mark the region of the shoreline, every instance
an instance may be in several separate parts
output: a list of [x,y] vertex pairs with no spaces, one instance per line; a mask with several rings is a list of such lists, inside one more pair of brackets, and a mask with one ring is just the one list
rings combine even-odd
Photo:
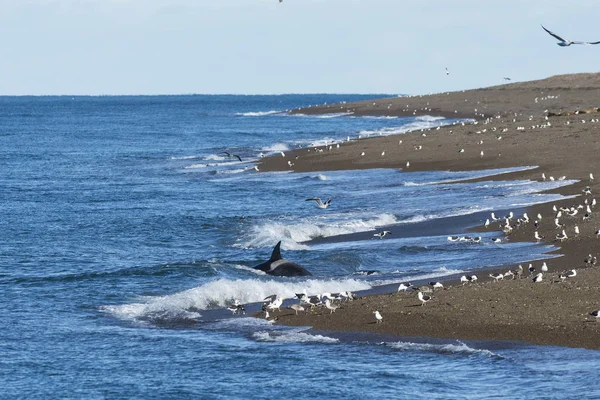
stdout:
[[[404,294],[369,295],[341,306],[333,315],[323,309],[312,315],[290,315],[290,309],[277,313],[279,323],[328,331],[359,331],[383,333],[404,337],[424,337],[473,340],[507,340],[537,344],[600,349],[600,323],[587,314],[600,308],[600,272],[597,267],[587,267],[583,260],[589,255],[599,256],[597,249],[600,242],[595,233],[600,226],[600,219],[593,211],[591,220],[583,221],[581,217],[585,212],[584,199],[590,202],[600,187],[588,174],[600,175],[593,160],[600,151],[600,115],[595,108],[600,97],[600,74],[575,74],[552,77],[544,80],[503,85],[490,88],[425,96],[403,97],[340,105],[330,105],[297,110],[292,113],[332,113],[335,107],[345,107],[358,115],[397,115],[418,111],[426,115],[474,118],[474,122],[396,135],[366,138],[343,143],[337,148],[324,146],[290,151],[284,157],[274,156],[263,159],[259,165],[260,171],[293,170],[297,172],[378,168],[394,168],[409,171],[438,170],[462,171],[533,166],[538,168],[487,177],[487,181],[509,179],[542,180],[542,176],[579,180],[575,183],[546,192],[576,197],[525,207],[530,219],[503,236],[504,240],[516,242],[534,242],[534,219],[541,213],[538,231],[544,238],[541,242],[556,245],[559,249],[549,253],[560,257],[546,259],[549,269],[541,283],[532,283],[525,265],[524,279],[494,282],[489,278],[464,286],[452,279],[445,283],[446,288],[434,294],[434,300],[421,307],[418,298]],[[564,216],[559,219],[569,238],[560,242],[555,239],[562,230],[555,227],[553,205],[559,207],[583,206],[582,212],[572,217]],[[577,269],[577,276],[560,283],[556,282],[558,274],[571,269]],[[374,325],[373,313],[377,309],[384,317],[384,323]],[[488,229],[502,232],[503,221],[496,221]],[[505,272],[515,264],[489,270]],[[587,186],[591,187],[592,195],[582,193]],[[469,230],[475,232],[486,229],[482,226]],[[539,270],[542,260],[532,263]],[[581,233],[573,233],[576,224]],[[470,106],[474,113],[467,117]]]

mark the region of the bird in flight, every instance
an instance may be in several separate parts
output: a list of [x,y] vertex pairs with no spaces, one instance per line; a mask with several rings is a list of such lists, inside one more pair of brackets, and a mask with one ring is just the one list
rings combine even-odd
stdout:
[[325,202],[321,202],[323,201],[319,198],[308,198],[310,199],[306,199],[306,201],[315,201],[317,205],[318,208],[326,209],[327,208],[331,205],[331,199],[329,199]]
[[228,152],[224,151],[223,153],[227,155],[227,156],[231,158],[232,157],[237,158],[241,163],[242,161],[242,160],[240,156],[235,154],[232,154]]
[[560,41],[556,44],[562,47],[570,46],[572,44],[578,44],[591,45],[600,44],[600,41],[592,42],[573,41],[566,39],[564,39],[542,26],[542,28],[549,34]]

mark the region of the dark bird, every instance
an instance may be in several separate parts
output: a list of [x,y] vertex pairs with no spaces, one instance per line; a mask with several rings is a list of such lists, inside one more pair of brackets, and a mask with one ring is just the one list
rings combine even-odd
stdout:
[[591,45],[600,44],[600,41],[592,42],[573,41],[566,39],[564,39],[542,26],[542,28],[549,34],[560,41],[556,44],[562,47],[566,47],[571,45],[572,44],[578,44]]
[[226,154],[228,157],[233,158],[231,157],[236,158],[241,162],[242,162],[242,160],[240,156],[235,154],[234,154],[224,151],[223,154]]

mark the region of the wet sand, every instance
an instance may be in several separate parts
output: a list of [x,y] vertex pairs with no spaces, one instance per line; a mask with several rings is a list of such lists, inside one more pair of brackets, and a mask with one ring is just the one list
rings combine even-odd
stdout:
[[[283,324],[310,326],[320,330],[380,332],[392,335],[485,340],[513,340],[539,344],[600,349],[600,323],[588,314],[600,307],[600,267],[586,265],[584,260],[588,255],[599,256],[600,240],[595,233],[600,227],[600,206],[593,207],[590,220],[583,221],[586,208],[599,191],[600,115],[596,110],[600,104],[600,73],[555,76],[544,80],[511,84],[481,89],[423,96],[394,98],[339,105],[330,105],[293,111],[293,113],[316,114],[350,111],[356,115],[379,115],[400,116],[429,115],[456,118],[472,118],[474,122],[391,136],[352,140],[336,146],[294,150],[285,154],[264,159],[258,166],[261,171],[289,170],[306,171],[377,168],[400,168],[407,171],[430,170],[473,170],[525,166],[539,166],[535,169],[497,176],[490,179],[544,179],[577,179],[577,183],[553,191],[575,197],[547,204],[536,205],[526,209],[531,221],[517,225],[516,218],[511,221],[513,229],[502,238],[507,241],[534,241],[534,221],[539,213],[543,217],[537,230],[545,242],[559,246],[560,257],[547,260],[549,269],[540,283],[533,283],[526,269],[523,279],[494,282],[483,279],[474,284],[463,285],[455,281],[445,282],[445,289],[434,292],[434,300],[421,307],[415,292],[367,296],[344,304],[333,314],[321,308],[308,315],[291,316],[291,310],[282,310],[277,319]],[[555,225],[553,207],[581,207],[575,216],[562,216],[558,221],[565,226],[559,229]],[[559,283],[558,273],[577,268],[577,277]],[[474,231],[488,229],[502,230],[505,221],[493,222],[485,229],[482,222]],[[383,323],[375,324],[373,310],[379,310],[384,317]],[[568,239],[556,240],[564,229]],[[515,265],[506,265],[498,270],[505,272]],[[587,185],[591,188],[591,196],[583,193]],[[539,272],[541,262],[533,262]],[[574,233],[577,224],[580,234]]]

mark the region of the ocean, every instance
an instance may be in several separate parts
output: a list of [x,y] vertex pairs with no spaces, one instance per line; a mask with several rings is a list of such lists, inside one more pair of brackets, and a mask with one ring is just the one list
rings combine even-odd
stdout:
[[[485,179],[511,170],[411,172],[393,169],[299,173],[286,172],[264,173],[253,169],[261,156],[378,135],[391,135],[458,122],[434,117],[402,118],[354,117],[343,113],[320,116],[288,115],[281,111],[318,104],[348,102],[382,97],[386,95],[318,95],[238,96],[0,97],[0,221],[0,302],[3,308],[0,335],[0,398],[121,399],[337,398],[526,399],[600,398],[600,390],[595,387],[600,352],[508,342],[481,342],[323,332],[275,325],[250,315],[234,315],[223,307],[237,299],[251,308],[273,293],[289,298],[305,290],[310,294],[344,291],[365,293],[402,282],[435,279],[467,272],[478,273],[500,264],[539,259],[554,247],[535,243],[493,243],[499,233],[483,232],[481,243],[450,242],[448,235],[472,235],[466,229],[483,223],[488,214],[521,213],[526,205],[558,199],[560,195],[539,193],[571,181],[540,182]],[[282,241],[282,255],[314,273],[308,278],[270,277],[251,268],[268,259],[277,241]],[[309,197],[332,198],[332,206],[326,210],[318,209]],[[384,227],[394,233],[381,241],[372,235]],[[224,153],[240,155],[241,161]]]

